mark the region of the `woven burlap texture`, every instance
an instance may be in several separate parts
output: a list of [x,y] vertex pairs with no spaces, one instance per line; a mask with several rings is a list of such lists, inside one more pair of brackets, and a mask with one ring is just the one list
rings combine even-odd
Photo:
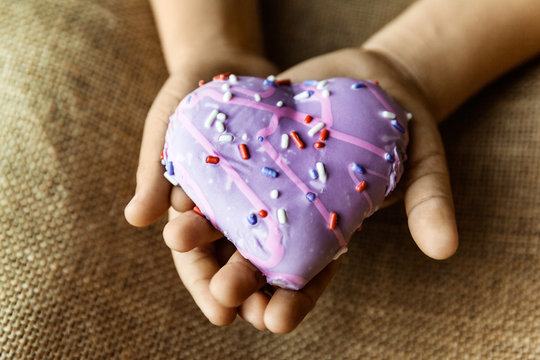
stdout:
[[[376,214],[353,241],[339,273],[308,318],[294,333],[280,336],[258,331],[240,320],[225,329],[209,325],[179,281],[169,253],[161,238],[162,221],[145,229],[133,229],[123,219],[123,208],[133,193],[139,146],[146,112],[167,75],[150,9],[146,1],[4,0],[0,7],[0,359],[86,358],[277,359],[540,359],[540,92],[540,61],[534,61],[491,85],[454,114],[442,128],[450,165],[461,239],[460,249],[452,259],[440,262],[422,256],[408,233],[404,212],[399,204]],[[310,56],[361,42],[411,2],[403,0],[385,2],[357,1],[328,2],[322,1],[265,1],[262,8],[266,41],[271,58],[284,67]]]

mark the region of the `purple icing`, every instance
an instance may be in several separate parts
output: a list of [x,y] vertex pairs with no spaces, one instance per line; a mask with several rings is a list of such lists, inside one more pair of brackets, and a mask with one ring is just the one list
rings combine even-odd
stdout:
[[[400,107],[373,82],[359,81],[354,79],[338,78],[300,84],[282,85],[252,77],[238,77],[235,81],[215,80],[200,87],[183,100],[171,117],[164,150],[165,164],[171,163],[175,174],[167,173],[168,179],[179,184],[205,215],[237,248],[241,253],[265,274],[269,283],[289,289],[300,289],[338,255],[344,253],[350,237],[366,218],[378,209],[385,197],[394,189],[402,174],[408,140],[407,113]],[[330,134],[325,141],[318,139],[322,129],[310,136],[309,132],[321,122]],[[301,150],[289,135],[294,130],[305,145]],[[337,213],[338,221],[335,230],[328,229],[331,213]],[[250,157],[244,160],[239,151],[239,144],[246,144]],[[216,164],[206,163],[207,156],[216,156],[220,161]],[[279,198],[270,197],[272,190],[279,190]],[[307,125],[304,121],[306,115],[314,117]],[[323,142],[325,147],[315,148],[315,142]],[[316,180],[310,174],[315,169],[319,173]],[[365,180],[366,186],[358,190],[357,185]],[[265,168],[274,170],[278,175],[270,174]],[[259,214],[260,210],[266,210],[266,217]],[[233,97],[223,96],[229,90]],[[230,87],[222,87],[226,82]]]

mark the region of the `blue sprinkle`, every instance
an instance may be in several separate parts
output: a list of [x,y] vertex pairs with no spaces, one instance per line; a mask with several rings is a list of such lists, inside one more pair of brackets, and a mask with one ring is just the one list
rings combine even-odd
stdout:
[[309,169],[310,177],[315,180],[318,179],[319,176],[317,170],[313,169]]
[[166,166],[166,160],[165,159],[161,159],[161,164],[165,166]]
[[280,174],[275,170],[267,167],[263,167],[262,169],[262,173],[267,176],[274,178],[275,178]]
[[173,163],[172,161],[168,161],[166,165],[166,169],[169,174],[170,175],[174,175],[174,168]]
[[306,194],[306,198],[311,202],[313,202],[315,198],[316,197],[314,193],[309,192]]
[[351,87],[353,89],[365,88],[367,86],[363,83],[365,82],[356,82],[358,83],[354,83]]
[[356,163],[353,163],[352,166],[352,170],[356,173],[360,174],[364,174],[365,173],[365,169],[361,166]]
[[257,218],[255,214],[253,213],[252,213],[248,215],[247,220],[251,225],[255,225],[257,222]]
[[390,163],[393,163],[394,162],[394,158],[391,154],[387,153],[386,152],[385,157],[386,161]]
[[259,136],[258,139],[259,142],[263,142],[264,141],[264,137],[263,136]]
[[192,95],[189,95],[187,99],[187,103],[190,104],[192,97]]
[[271,81],[267,79],[265,79],[263,83],[265,85],[269,86],[276,87],[276,83],[273,81]]
[[304,82],[303,80],[303,85],[306,86],[314,86],[316,85],[318,81],[316,80],[305,80]]
[[392,126],[396,128],[396,129],[402,133],[405,133],[405,130],[399,123],[396,119],[392,120],[391,121]]
[[314,93],[314,91],[312,90],[308,90],[309,97],[310,95],[311,97]]

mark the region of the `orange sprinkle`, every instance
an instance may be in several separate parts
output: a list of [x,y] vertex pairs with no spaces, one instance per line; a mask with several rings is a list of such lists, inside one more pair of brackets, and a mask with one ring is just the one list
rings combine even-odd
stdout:
[[333,212],[332,212],[330,216],[329,227],[330,230],[335,230],[337,224],[338,218],[338,217],[337,213]]
[[207,156],[206,160],[206,164],[207,163],[217,164],[219,161],[219,157],[213,156]]
[[204,215],[201,211],[198,206],[195,206],[193,209],[194,212],[203,217],[204,217]]
[[199,87],[204,85],[205,83],[205,81],[203,80],[199,80],[198,85]]
[[356,189],[358,192],[362,192],[365,189],[367,185],[366,181],[364,181],[360,182],[356,187]]
[[313,120],[313,117],[310,115],[306,115],[305,120],[304,118],[304,123],[308,124],[309,123]]
[[250,157],[250,155],[247,147],[246,144],[241,144],[238,146],[242,159],[249,159]]
[[319,139],[322,141],[325,141],[327,139],[329,135],[329,131],[327,129],[323,129],[321,132]]
[[322,142],[316,142],[314,145],[315,148],[321,148],[325,147],[325,144]]
[[291,130],[290,135],[295,143],[298,147],[299,149],[303,149],[305,146],[305,145],[301,139],[296,131],[292,131]]
[[258,213],[261,218],[265,218],[267,215],[268,214],[266,210],[263,209],[258,212],[260,213]]

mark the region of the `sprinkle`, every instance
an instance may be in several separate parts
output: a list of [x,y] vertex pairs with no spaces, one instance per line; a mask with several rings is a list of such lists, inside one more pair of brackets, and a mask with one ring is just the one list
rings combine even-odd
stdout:
[[325,141],[327,139],[329,135],[329,131],[327,129],[323,129],[321,132],[319,139],[322,141]]
[[313,93],[313,91],[309,90],[305,91],[304,91],[295,95],[294,98],[296,100],[300,100],[309,98]]
[[374,80],[373,82],[375,85],[379,85],[379,81],[378,80]]
[[278,220],[280,224],[286,224],[287,222],[287,215],[285,209],[281,208],[277,210],[277,212]]
[[224,83],[221,87],[221,88],[223,91],[227,91],[230,90],[230,85],[228,83]]
[[166,165],[166,160],[165,159],[161,159],[161,163],[162,165]]
[[230,74],[229,76],[229,80],[232,84],[236,84],[238,81],[238,79],[236,75],[234,74]]
[[352,166],[352,170],[356,173],[360,174],[364,174],[365,173],[365,169],[361,166],[356,163],[353,163]]
[[263,85],[275,87],[276,86],[275,82],[267,79],[266,78],[263,82]]
[[393,119],[397,118],[396,117],[396,114],[392,112],[387,111],[383,111],[381,114],[384,118]]
[[276,81],[276,84],[279,85],[291,85],[291,80],[289,79],[284,79]]
[[336,260],[344,254],[348,252],[348,248],[347,247],[343,247],[341,248],[340,248],[334,257],[333,260]]
[[260,94],[254,94],[254,99],[256,102],[260,102],[261,101],[261,97]]
[[211,127],[219,112],[217,109],[214,109],[207,118],[204,124],[204,125],[206,128],[210,128]]
[[353,89],[357,89],[364,88],[367,86],[363,83],[365,82],[358,82],[351,85],[352,90]]
[[323,148],[325,147],[325,143],[321,142],[316,142],[314,145],[314,147],[318,149]]
[[160,160],[163,160],[164,158],[164,151],[162,151],[160,155]]
[[407,120],[411,120],[413,118],[413,114],[409,112],[408,111],[406,115],[407,119]]
[[221,121],[225,121],[227,119],[227,115],[223,113],[219,112],[221,113],[216,114],[218,115],[216,116],[217,120]]
[[315,125],[308,131],[308,135],[312,137],[323,128],[324,128],[325,124],[322,122],[320,122]]
[[220,74],[219,76],[220,80],[225,80],[232,74],[231,72],[227,72],[227,73]]
[[251,225],[255,225],[257,222],[257,218],[255,214],[254,213],[250,213],[247,218],[247,220]]
[[276,199],[278,198],[280,194],[278,190],[276,189],[275,189],[270,192],[270,196],[272,199]]
[[295,143],[299,149],[303,149],[305,146],[305,145],[301,139],[296,131],[292,131],[291,130],[290,135]]
[[219,157],[213,156],[207,156],[206,159],[206,163],[210,163],[215,164],[219,163]]
[[314,193],[310,192],[309,191],[306,195],[306,198],[309,200],[307,201],[313,202],[316,196]]
[[190,94],[187,99],[187,103],[190,104],[192,99],[192,95]]
[[278,177],[279,173],[275,170],[271,168],[265,167],[263,167],[261,171],[262,171],[263,174],[269,177],[275,178]]
[[337,224],[338,218],[338,217],[337,213],[333,212],[332,212],[330,216],[329,223],[329,229],[331,230],[335,230]]
[[171,184],[175,186],[179,184],[178,183],[175,178],[166,171],[165,171],[163,175],[164,175],[164,176]]
[[362,230],[363,226],[362,224],[355,230],[358,232]]
[[198,85],[199,87],[204,85],[205,83],[205,81],[203,80],[199,80]]
[[319,179],[322,181],[320,182],[326,183],[327,179],[327,174],[323,163],[321,162],[317,162],[316,164],[316,168],[319,174]]
[[264,141],[264,137],[263,136],[259,136],[258,139],[259,142],[263,142]]
[[317,84],[317,80],[304,80],[303,83],[304,86],[315,86],[313,85]]
[[250,158],[250,155],[247,147],[246,144],[241,144],[238,146],[242,159],[244,159],[245,160]]
[[304,119],[304,123],[308,124],[309,123],[313,120],[313,117],[310,115],[306,115],[306,117]]
[[282,107],[284,105],[283,101],[279,100],[276,104],[277,107]]
[[232,142],[234,138],[231,134],[222,134],[224,135],[220,135],[218,139],[219,142],[222,143]]
[[328,82],[327,80],[323,80],[319,82],[318,82],[316,87],[318,90],[322,90],[327,84]]
[[399,132],[404,133],[405,133],[405,130],[401,124],[395,119],[394,118],[391,122],[392,126],[398,130]]
[[315,180],[318,179],[319,176],[317,170],[313,169],[310,169],[309,172],[311,178]]
[[275,75],[269,75],[267,78],[267,80],[274,82],[275,82],[276,78]]
[[324,89],[321,94],[322,94],[322,96],[326,98],[330,96],[330,91],[326,89]]
[[356,187],[356,191],[360,192],[364,191],[367,185],[367,182],[365,181],[363,181],[359,183]]
[[168,161],[166,164],[166,169],[169,175],[174,175],[175,173],[174,174],[174,169],[173,162],[172,161]]
[[286,134],[282,134],[281,139],[281,147],[282,149],[286,149],[288,147],[289,143],[289,136]]
[[228,102],[231,100],[233,95],[232,94],[230,91],[227,91],[223,96],[223,101]]
[[216,121],[215,124],[217,131],[221,133],[225,132],[225,126],[223,122],[221,121]]
[[258,214],[260,217],[265,218],[267,215],[268,214],[266,210],[263,209],[259,211]]
[[385,157],[386,161],[390,163],[393,163],[394,162],[394,158],[391,154],[387,153],[386,152]]
[[204,214],[203,214],[198,206],[194,206],[193,211],[199,215],[203,217],[204,217]]

